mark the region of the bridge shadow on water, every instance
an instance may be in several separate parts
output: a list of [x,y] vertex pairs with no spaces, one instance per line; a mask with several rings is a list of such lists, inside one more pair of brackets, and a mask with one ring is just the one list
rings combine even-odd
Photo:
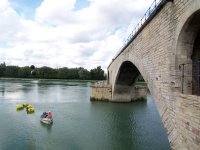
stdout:
[[96,126],[103,126],[102,132],[104,132],[105,143],[103,149],[123,149],[128,150],[132,149],[149,150],[169,150],[170,148],[169,142],[167,138],[166,132],[161,121],[160,117],[158,113],[155,105],[150,95],[148,95],[147,101],[137,101],[129,103],[117,103],[107,102],[95,101],[91,102],[91,106],[92,112],[96,114],[97,118],[101,118],[102,122]]

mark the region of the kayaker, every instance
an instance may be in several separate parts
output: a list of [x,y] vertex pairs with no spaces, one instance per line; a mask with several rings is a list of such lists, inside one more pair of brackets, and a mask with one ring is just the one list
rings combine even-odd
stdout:
[[52,113],[49,111],[47,116],[48,118],[52,118]]

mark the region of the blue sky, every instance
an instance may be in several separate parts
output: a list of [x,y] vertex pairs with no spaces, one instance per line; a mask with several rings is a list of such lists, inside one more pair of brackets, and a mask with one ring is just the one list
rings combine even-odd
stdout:
[[77,0],[74,6],[75,7],[74,10],[79,10],[90,6],[91,2],[86,0]]
[[9,1],[13,9],[18,13],[19,13],[19,15],[23,16],[29,19],[33,19],[35,13],[35,9],[40,6],[40,5],[42,2],[42,0],[11,0]]
[[[26,18],[31,19],[35,18],[34,17],[35,12],[36,8],[40,6],[40,4],[44,1],[42,0],[10,0],[11,5],[18,13]],[[74,5],[74,9],[75,11],[80,10],[84,8],[89,7],[89,6],[91,2],[86,0],[76,0],[75,4]]]
[[0,60],[8,65],[28,66],[32,64],[39,67],[43,66],[58,67],[82,67],[89,69],[101,66],[105,70],[122,45],[124,41],[148,8],[153,0],[91,0],[0,0],[0,15],[1,19],[0,26]]

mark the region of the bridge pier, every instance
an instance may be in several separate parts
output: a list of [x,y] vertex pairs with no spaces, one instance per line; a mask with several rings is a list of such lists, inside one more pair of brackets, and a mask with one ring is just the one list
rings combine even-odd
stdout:
[[132,86],[124,85],[116,85],[115,88],[113,95],[113,97],[111,101],[116,102],[128,102],[140,100],[147,100],[147,88],[146,86],[136,85]]
[[112,100],[110,101],[117,102],[131,102],[131,93],[130,95],[131,91],[131,87],[126,85],[116,85],[115,88]]
[[102,101],[110,101],[112,98],[112,89],[111,85],[108,84],[104,81],[100,81],[102,82],[98,82],[91,86],[91,94],[90,99],[91,101],[95,100]]
[[93,100],[105,101],[118,102],[128,102],[140,100],[147,100],[147,87],[143,85],[136,85],[132,86],[124,85],[116,85],[114,92],[115,93],[112,93],[112,89],[111,85],[106,84],[106,82],[99,82],[94,85],[91,86],[91,95],[90,99]]
[[[108,82],[110,85],[110,101],[123,102],[129,102],[133,100],[141,89],[138,90],[134,85],[140,73],[147,85],[151,93],[156,105],[167,134],[172,149],[177,150],[200,150],[200,69],[200,4],[199,0],[175,0],[171,1],[167,0],[162,0],[157,6],[145,22],[135,28],[135,34],[131,34],[127,41],[120,51],[112,60],[108,67]],[[102,96],[106,95],[106,91],[102,94]]]

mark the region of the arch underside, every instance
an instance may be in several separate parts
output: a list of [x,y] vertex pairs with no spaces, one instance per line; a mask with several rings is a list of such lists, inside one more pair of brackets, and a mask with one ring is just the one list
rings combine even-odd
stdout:
[[[170,143],[173,148],[176,147],[187,148],[183,146],[188,144],[182,139],[188,139],[189,144],[191,144],[191,139],[188,133],[186,136],[183,132],[185,130],[189,133],[193,132],[194,135],[194,129],[190,132],[185,128],[191,121],[191,127],[195,120],[190,120],[189,116],[194,112],[191,108],[191,112],[183,111],[182,106],[183,108],[182,102],[186,103],[186,110],[188,110],[188,105],[190,106],[197,105],[193,108],[199,108],[199,97],[195,96],[193,97],[197,99],[195,104],[192,103],[191,94],[196,95],[196,90],[194,85],[198,82],[199,78],[194,79],[195,70],[196,71],[200,70],[200,67],[196,66],[196,70],[193,61],[199,61],[200,51],[200,5],[199,0],[194,0],[190,1],[190,5],[184,7],[187,9],[178,15],[177,21],[173,18],[174,16],[172,15],[173,26],[175,30],[171,30],[171,40],[168,44],[166,50],[169,50],[170,55],[168,55],[170,61],[169,66],[170,73],[169,81],[171,80],[176,81],[172,84],[168,84],[165,80],[168,81],[168,77],[159,76],[157,80],[157,74],[159,75],[162,70],[155,70],[155,79],[154,76],[154,72],[146,72],[145,68],[142,68],[144,66],[140,66],[147,82],[152,93],[154,99],[160,114],[162,120],[164,125],[167,130],[168,135]],[[131,93],[134,87],[134,82],[137,77],[137,69],[134,65],[127,62],[126,65],[120,61],[129,58],[134,60],[135,64],[139,64],[138,60],[131,56],[127,58],[128,53],[135,51],[131,49],[131,51],[124,52],[120,57],[111,67],[111,75],[114,71],[111,81],[112,85],[112,99],[119,101],[124,99],[126,101],[131,98]],[[178,94],[181,93],[182,76],[181,72],[183,68],[179,68],[180,64],[185,64],[183,90],[183,94]],[[118,65],[121,65],[117,72],[115,69],[116,65],[118,68]],[[134,44],[129,48],[135,48]],[[116,71],[119,75],[115,76]],[[138,44],[136,48],[140,49]],[[154,66],[158,65],[156,61]],[[199,110],[195,112],[199,114]],[[196,114],[193,115],[196,117]],[[140,56],[139,54],[136,55]],[[199,140],[199,133],[198,138]]]
[[133,85],[137,77],[139,76],[140,72],[138,70],[131,62],[127,61],[128,62],[124,62],[120,68],[119,73],[116,84],[119,85],[126,85],[130,86]]
[[[113,101],[122,102],[129,102],[135,99],[139,96],[135,94],[137,94],[139,89],[136,88],[134,84],[140,74],[139,70],[137,68],[133,63],[129,61],[124,61],[126,62],[123,62],[119,69],[117,77],[115,82],[113,96]],[[140,89],[140,91],[142,91],[145,96],[145,89],[147,88]]]
[[[200,77],[199,79],[200,71],[200,62],[199,64],[200,58],[200,11],[198,11],[192,15],[186,22],[183,27],[180,33],[177,46],[176,62],[176,66],[179,67],[179,68],[181,75],[185,75],[181,79],[181,88],[179,92],[181,92],[185,94],[200,95]],[[184,69],[183,66],[180,69],[180,63],[184,65]]]

